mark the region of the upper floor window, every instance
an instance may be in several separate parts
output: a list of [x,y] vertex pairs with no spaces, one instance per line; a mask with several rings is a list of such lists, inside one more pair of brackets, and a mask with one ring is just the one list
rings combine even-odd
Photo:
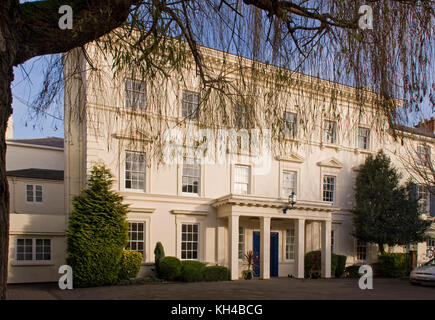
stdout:
[[125,188],[128,189],[145,190],[145,175],[146,163],[145,154],[138,152],[126,152],[125,167]]
[[26,201],[29,202],[33,202],[42,203],[43,201],[43,190],[42,185],[26,184]]
[[283,171],[282,180],[282,197],[286,198],[290,196],[294,192],[295,196],[296,195],[297,185],[297,173],[294,171]]
[[249,194],[250,192],[250,167],[248,166],[236,165],[234,168],[234,193],[237,194]]
[[286,230],[286,260],[294,260],[295,258],[295,230],[293,225],[292,227]]
[[419,199],[419,203],[422,215],[423,214],[429,214],[430,210],[430,193],[425,185],[417,185],[417,198]]
[[364,150],[368,150],[370,146],[369,147],[370,141],[370,130],[366,128],[361,128],[361,126],[358,130],[358,148]]
[[16,244],[16,261],[51,261],[51,239],[27,238],[18,238]]
[[198,259],[199,243],[199,224],[182,224],[182,228],[181,233],[182,237],[181,242],[181,259]]
[[146,109],[146,88],[144,82],[128,79],[125,82],[125,106],[131,108]]
[[284,112],[284,133],[286,137],[292,137],[292,138],[296,137],[296,125],[297,117],[296,113],[286,112]]
[[336,181],[336,177],[334,176],[329,176],[325,175],[323,178],[323,201],[332,202],[334,202],[335,198]]
[[323,142],[326,143],[331,144],[335,144],[336,142],[336,122],[334,121],[325,120],[324,122],[323,129]]
[[199,94],[191,92],[184,91],[183,93],[182,102],[182,115],[184,118],[197,119],[198,119],[199,115]]
[[182,192],[185,193],[198,194],[199,196],[200,176],[201,171],[199,162],[193,158],[192,158],[185,157],[183,162],[182,177]]
[[421,166],[429,167],[431,159],[430,160],[431,151],[429,146],[422,145],[418,145],[417,148],[417,164]]
[[244,260],[245,252],[245,235],[244,231],[245,231],[243,227],[239,227],[239,237],[238,254],[239,260]]
[[145,227],[145,223],[143,222],[129,222],[129,228],[128,232],[129,238],[127,246],[127,250],[140,252],[142,255],[143,259],[145,259]]
[[365,261],[367,258],[367,243],[364,241],[358,239],[357,242],[357,260],[361,261]]
[[247,129],[248,127],[248,107],[247,107],[244,105],[240,104],[236,104],[235,107],[235,113],[234,111],[235,120],[234,122],[236,127],[240,129]]

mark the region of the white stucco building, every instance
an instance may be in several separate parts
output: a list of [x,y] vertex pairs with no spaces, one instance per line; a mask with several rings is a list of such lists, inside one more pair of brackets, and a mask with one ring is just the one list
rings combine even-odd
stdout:
[[[33,168],[55,170],[64,170],[64,180],[11,175],[11,211],[10,282],[53,281],[58,280],[57,267],[65,258],[65,233],[67,217],[71,212],[71,200],[85,185],[92,165],[105,164],[115,176],[114,189],[123,195],[130,208],[128,218],[130,229],[129,249],[143,252],[144,259],[141,274],[148,272],[154,260],[153,252],[156,242],[162,242],[166,255],[230,267],[232,279],[238,279],[245,268],[242,257],[248,250],[253,250],[260,256],[256,275],[264,279],[276,276],[304,277],[304,254],[313,250],[322,250],[322,277],[331,277],[330,263],[331,252],[348,256],[347,264],[373,262],[377,256],[377,247],[358,241],[351,236],[352,226],[353,189],[358,168],[368,155],[383,149],[404,174],[403,181],[411,177],[405,163],[419,158],[417,153],[408,151],[424,151],[418,167],[425,168],[434,159],[435,133],[429,131],[400,128],[399,133],[404,142],[394,141],[387,128],[375,128],[371,102],[364,106],[368,112],[360,116],[354,88],[333,83],[339,94],[333,97],[328,91],[318,91],[318,105],[309,107],[313,116],[305,119],[307,111],[297,105],[306,98],[295,88],[284,92],[286,104],[281,111],[289,129],[286,133],[286,148],[271,156],[265,170],[259,169],[251,155],[244,156],[237,152],[224,152],[224,161],[220,163],[192,163],[185,154],[176,163],[159,163],[146,151],[150,141],[136,127],[131,115],[137,118],[151,116],[159,123],[159,114],[152,111],[156,93],[146,83],[142,83],[129,76],[114,77],[105,61],[100,61],[106,76],[101,80],[93,77],[81,52],[77,52],[65,61],[65,148],[37,147],[44,152],[59,152],[65,160],[47,161],[42,158],[38,167],[32,159],[39,159],[39,155],[21,156],[10,148],[27,143],[9,140],[8,155],[15,153],[16,160],[8,160],[14,167],[7,167],[12,171]],[[188,118],[190,126],[197,128],[199,117],[190,117],[199,110],[200,82],[193,70],[184,70],[187,81],[179,82],[173,77],[165,95],[166,119],[170,123]],[[19,239],[50,239],[50,257],[45,267],[33,260],[26,263],[17,261]],[[30,205],[23,199],[25,186],[44,184],[44,206]],[[428,220],[435,216],[435,199],[420,189]],[[204,48],[205,61],[212,66],[220,63],[220,52]],[[301,76],[301,87],[311,83],[328,88],[332,86],[330,82]],[[418,260],[425,261],[428,246],[435,246],[432,239],[418,245]],[[327,113],[325,108],[333,99],[339,107],[334,115]],[[293,208],[283,212],[293,192],[296,202]],[[302,118],[312,130],[308,136],[303,133]],[[229,55],[226,61],[227,66],[237,62]],[[342,114],[348,115],[346,122],[339,120]],[[28,158],[31,164],[20,163]]]

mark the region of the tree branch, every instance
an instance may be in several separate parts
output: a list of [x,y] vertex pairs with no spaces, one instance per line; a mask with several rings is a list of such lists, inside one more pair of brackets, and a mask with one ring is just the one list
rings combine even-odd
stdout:
[[[114,29],[118,27],[127,20],[131,6],[140,4],[141,0],[79,0],[69,1],[48,0],[44,1],[28,2],[19,5],[19,17],[16,29],[20,40],[17,54],[14,61],[14,65],[18,65],[35,56],[65,52],[83,45],[104,35]],[[70,5],[73,10],[73,28],[64,30],[60,29],[58,24],[61,16],[58,12],[60,6],[65,4]]]

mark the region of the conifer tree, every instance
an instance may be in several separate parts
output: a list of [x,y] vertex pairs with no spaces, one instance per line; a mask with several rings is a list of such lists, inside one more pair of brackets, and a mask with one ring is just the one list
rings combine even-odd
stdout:
[[399,245],[406,245],[423,241],[426,230],[430,226],[430,222],[420,219],[420,211],[417,197],[412,195],[412,188],[410,183],[404,186],[399,185],[400,175],[397,171],[391,164],[391,160],[381,151],[374,157],[370,155],[361,167],[356,180],[354,218],[354,236],[359,239],[364,241],[378,244],[380,252],[384,254],[384,243],[390,246]]
[[73,201],[73,211],[69,220],[67,244],[67,263],[72,267],[74,286],[79,287],[96,286],[114,284],[118,281],[118,277],[123,250],[126,246],[128,239],[128,225],[126,221],[128,206],[123,203],[123,198],[111,189],[113,182],[111,172],[104,166],[94,166],[88,181],[88,187],[84,190]]

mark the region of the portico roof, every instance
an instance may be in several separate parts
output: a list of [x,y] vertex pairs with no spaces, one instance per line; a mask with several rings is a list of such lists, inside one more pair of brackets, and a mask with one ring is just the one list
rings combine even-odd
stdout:
[[[222,197],[218,198],[213,202],[211,204],[214,208],[218,208],[226,205],[237,206],[255,207],[270,208],[285,208],[288,204],[287,199],[264,197],[248,195],[239,195],[229,194]],[[341,210],[339,209],[341,208],[335,207],[331,204],[320,201],[312,201],[298,200],[294,206],[294,209],[313,211],[333,212]]]

